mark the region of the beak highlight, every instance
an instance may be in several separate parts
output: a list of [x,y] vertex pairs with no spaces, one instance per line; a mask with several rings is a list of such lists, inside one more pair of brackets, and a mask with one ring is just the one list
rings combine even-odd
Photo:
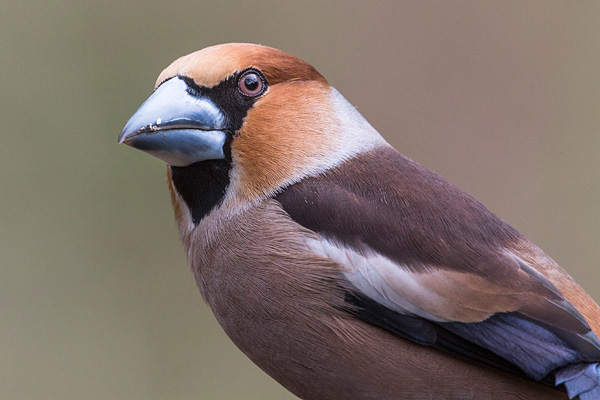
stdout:
[[129,120],[121,132],[118,142],[123,143],[148,153],[164,161],[172,166],[182,167],[201,161],[215,159],[221,159],[225,157],[223,147],[227,138],[226,127],[226,118],[219,108],[207,97],[195,96],[189,93],[187,83],[178,76],[165,82],[156,89]]

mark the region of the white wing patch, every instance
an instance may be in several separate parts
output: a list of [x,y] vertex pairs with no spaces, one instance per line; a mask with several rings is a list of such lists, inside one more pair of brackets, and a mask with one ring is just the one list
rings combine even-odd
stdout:
[[[539,297],[534,293],[529,293],[528,285],[502,286],[479,275],[436,267],[431,265],[419,265],[403,266],[377,252],[363,243],[358,250],[321,236],[320,240],[311,239],[306,243],[317,254],[332,259],[345,267],[344,276],[357,290],[385,307],[402,314],[417,316],[438,322],[481,322],[497,312],[519,311],[525,305]],[[516,269],[512,272],[525,282],[533,278],[523,270]]]
[[307,244],[315,253],[333,260],[346,267],[344,274],[348,281],[364,294],[373,300],[399,313],[418,316],[438,322],[448,322],[448,319],[433,314],[416,305],[406,297],[425,300],[430,303],[448,303],[447,299],[430,290],[417,279],[417,275],[424,275],[412,273],[388,258],[371,250],[367,252],[359,252],[323,238],[321,240],[309,239]]

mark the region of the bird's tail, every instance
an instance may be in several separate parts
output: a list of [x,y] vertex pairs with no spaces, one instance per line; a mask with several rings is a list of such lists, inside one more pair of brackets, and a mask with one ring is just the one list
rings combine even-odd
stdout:
[[555,373],[555,385],[564,384],[570,399],[579,396],[579,400],[600,400],[600,365],[597,363],[581,363],[562,368]]

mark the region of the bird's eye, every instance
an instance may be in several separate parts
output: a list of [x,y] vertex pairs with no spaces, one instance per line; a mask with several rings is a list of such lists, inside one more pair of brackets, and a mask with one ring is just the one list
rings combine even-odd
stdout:
[[239,89],[244,95],[253,97],[262,94],[265,85],[261,76],[256,72],[251,70],[244,73],[239,79],[238,84]]

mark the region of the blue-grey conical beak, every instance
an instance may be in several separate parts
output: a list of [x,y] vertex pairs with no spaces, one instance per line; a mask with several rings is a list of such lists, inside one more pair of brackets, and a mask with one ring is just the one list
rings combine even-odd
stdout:
[[226,138],[226,119],[222,112],[208,97],[196,96],[189,93],[187,83],[178,76],[165,82],[156,89],[129,120],[123,129],[119,137],[119,143],[124,143],[157,157],[171,165],[183,167],[199,161],[225,158],[223,148]]

